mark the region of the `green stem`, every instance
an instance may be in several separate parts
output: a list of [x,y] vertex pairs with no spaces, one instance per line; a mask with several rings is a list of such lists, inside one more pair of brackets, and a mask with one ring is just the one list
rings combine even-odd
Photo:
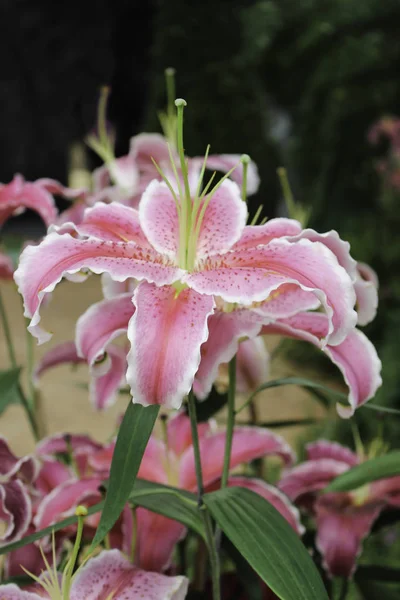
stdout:
[[349,581],[347,578],[343,578],[343,580],[341,588],[339,595],[338,600],[345,600],[347,596],[348,592],[349,585]]
[[[5,336],[10,361],[12,368],[18,368],[15,351],[9,326],[4,303],[0,292],[0,316]],[[21,404],[25,411],[36,442],[40,439],[39,433],[35,418],[28,400],[26,397],[19,382],[17,388],[17,389]]]
[[228,401],[227,406],[228,412],[225,444],[225,448],[223,470],[221,481],[221,488],[226,487],[228,481],[232,447],[233,435],[235,420],[235,406],[236,384],[236,356],[229,362],[229,378]]
[[248,167],[251,159],[250,158],[247,154],[245,154],[241,156],[241,160],[243,167],[242,189],[242,200],[247,203],[247,181]]
[[63,600],[69,600],[70,596],[70,590],[72,583],[73,577],[73,573],[76,562],[78,555],[81,543],[84,524],[84,519],[88,513],[86,507],[82,506],[77,506],[75,513],[78,518],[78,523],[77,532],[73,549],[72,554],[65,569],[64,574],[65,578],[63,582]]
[[34,356],[33,338],[27,328],[26,331],[26,336],[27,358],[27,370],[28,376],[29,396],[29,400],[32,411],[35,412],[36,404],[36,392],[33,380]]
[[203,501],[204,488],[202,470],[200,450],[198,431],[196,409],[193,392],[191,390],[188,396],[189,415],[191,426],[192,440],[194,455],[196,476],[198,492],[198,507],[201,513],[205,527],[206,539],[211,569],[213,594],[213,600],[221,600],[220,589],[219,559],[217,554],[210,515]]

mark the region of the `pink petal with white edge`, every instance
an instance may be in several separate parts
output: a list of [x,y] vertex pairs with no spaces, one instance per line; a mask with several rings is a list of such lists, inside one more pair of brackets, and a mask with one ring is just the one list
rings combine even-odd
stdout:
[[43,463],[38,476],[35,482],[35,489],[39,491],[42,496],[46,495],[59,485],[71,479],[72,475],[71,471],[68,466],[59,461],[47,459]]
[[178,252],[179,244],[179,225],[177,207],[172,194],[165,182],[161,182],[154,180],[148,186],[142,196],[139,206],[139,213],[141,226],[150,244],[159,252],[174,260]]
[[106,600],[111,598],[115,600],[183,600],[186,595],[188,587],[188,580],[182,576],[171,577],[157,573],[147,572],[135,567],[117,550],[102,551],[99,556],[90,559],[74,578],[71,590],[71,600]]
[[211,390],[212,386],[218,375],[218,368],[220,364],[229,362],[237,352],[239,345],[239,340],[247,337],[251,338],[257,336],[261,328],[261,319],[251,311],[238,309],[228,313],[220,311],[216,311],[208,320],[209,337],[205,343],[201,346],[201,361],[195,377],[194,386],[194,392],[199,399],[205,399]]
[[356,465],[360,462],[358,456],[348,448],[338,443],[327,440],[316,440],[318,441],[306,445],[306,450],[307,460],[331,459],[346,463],[351,467]]
[[98,202],[92,207],[86,209],[82,222],[76,227],[76,231],[83,236],[95,237],[105,241],[124,242],[134,242],[138,244],[143,248],[150,248],[148,241],[143,232],[139,220],[139,215],[137,210],[116,202],[109,204]]
[[185,395],[189,393],[200,362],[200,346],[208,337],[207,319],[214,311],[214,301],[212,297],[198,294],[190,289],[185,289],[178,294],[172,286],[157,287],[143,281],[135,291],[134,300],[136,311],[129,324],[128,337],[131,343],[131,349],[128,355],[127,381],[131,387],[133,401],[144,405],[161,404],[171,408],[179,408]]
[[129,321],[135,310],[132,301],[132,293],[126,293],[108,300],[101,301],[93,305],[78,319],[76,327],[76,345],[79,356],[85,358],[88,363],[92,365],[100,358],[102,357],[108,344],[122,333],[126,332]]
[[9,584],[5,585],[0,585],[0,596],[1,600],[43,600],[43,598],[49,598],[48,594],[44,596],[41,594],[39,595],[35,593],[27,591],[21,590],[17,585],[13,584]]
[[119,295],[124,293],[131,292],[132,296],[137,283],[134,279],[128,279],[123,282],[114,281],[106,272],[101,277],[101,282],[102,292],[105,299],[111,299]]
[[37,183],[25,182],[24,178],[20,175],[15,175],[13,180],[8,184],[4,185],[0,185],[0,226],[11,216],[27,209],[35,211],[43,220],[47,226],[54,222],[57,216],[57,210],[52,195]]
[[[229,177],[241,187],[243,180],[243,165],[240,161],[242,155],[236,154],[222,154],[220,155],[209,155],[206,164],[208,169],[219,171],[226,173],[231,169],[236,166],[236,168]],[[249,162],[247,169],[247,194],[252,195],[257,192],[260,181],[257,167],[253,160]],[[202,157],[195,157],[189,161],[191,162],[198,161],[199,164],[203,164],[204,158]]]
[[93,407],[97,410],[105,410],[114,404],[117,399],[120,387],[124,384],[127,365],[126,358],[126,350],[117,346],[110,346],[107,351],[111,363],[109,369],[105,374],[98,377],[92,374],[89,390],[89,396]]
[[286,495],[281,492],[275,487],[260,479],[239,476],[229,477],[228,483],[228,487],[233,487],[237,486],[246,488],[251,490],[263,497],[283,516],[297,533],[301,536],[305,531],[305,527],[301,524],[299,511],[288,499]]
[[34,481],[38,474],[39,468],[39,463],[33,456],[29,455],[19,458],[12,452],[6,439],[2,436],[0,436],[0,482],[8,482],[13,477],[17,476],[28,483],[30,483]]
[[323,340],[328,335],[329,325],[329,321],[326,315],[321,313],[307,312],[301,312],[293,316],[275,321],[262,327],[262,335],[280,335],[296,339],[307,341],[319,347],[323,346]]
[[254,248],[260,245],[265,245],[272,241],[273,239],[278,238],[297,235],[301,233],[302,227],[299,221],[293,219],[281,218],[274,218],[261,225],[250,225],[245,227],[239,240],[235,245],[233,250],[241,250]]
[[87,435],[81,435],[65,433],[59,433],[43,439],[36,445],[36,453],[40,456],[50,456],[61,453],[67,453],[71,449],[74,451],[78,450],[90,453],[101,449],[102,445],[95,441]]
[[255,390],[269,378],[269,354],[263,339],[260,337],[257,338],[245,340],[239,344],[239,348],[237,353],[236,372],[236,388],[239,393],[250,393]]
[[200,293],[218,295],[228,302],[235,302],[246,305],[264,300],[283,284],[292,283],[296,284],[306,291],[313,292],[321,302],[329,318],[329,344],[340,344],[356,323],[357,315],[353,308],[355,301],[354,287],[348,274],[338,263],[332,252],[324,244],[303,239],[293,243],[282,238],[271,241],[267,246],[261,246],[256,249],[233,252],[209,259],[204,262],[202,271],[185,275],[181,280]]
[[[281,457],[285,464],[289,465],[294,462],[295,456],[291,448],[282,437],[273,433],[266,429],[254,427],[245,427],[239,426],[234,430],[230,465],[230,469],[264,456],[275,455]],[[226,436],[226,432],[219,432],[203,437],[200,441],[200,447],[204,484],[206,486],[221,478],[222,474]],[[181,487],[193,491],[197,489],[193,448],[189,447],[183,455],[181,461],[179,482]]]
[[349,407],[338,403],[337,408],[338,413],[341,417],[346,418],[350,417],[354,414],[355,410],[364,404],[375,395],[376,391],[382,384],[381,371],[382,365],[375,348],[365,335],[360,330],[354,329],[339,346],[327,346],[324,351],[331,358],[332,362],[338,366],[342,373],[349,390],[348,400],[350,405]]
[[[178,457],[182,455],[185,450],[192,445],[192,436],[190,420],[188,416],[184,412],[180,412],[169,418],[167,426],[168,442],[168,446]],[[202,423],[198,423],[198,431],[199,439],[211,432],[211,422],[204,422]]]
[[43,188],[51,194],[61,196],[68,199],[74,200],[80,198],[84,198],[88,195],[89,191],[87,188],[71,188],[64,186],[59,182],[55,180],[48,178],[41,178],[37,180],[36,179],[35,184]]
[[350,578],[356,568],[356,561],[362,550],[362,541],[369,533],[374,522],[377,518],[382,509],[382,505],[364,505],[357,507],[352,506],[350,497],[346,494],[325,494],[318,499],[315,506],[317,530],[316,544],[323,557],[324,566],[327,570],[329,575],[333,576]]
[[13,263],[10,257],[0,251],[0,280],[6,281],[8,280],[12,280],[13,278],[14,268]]
[[269,319],[278,319],[287,318],[291,316],[296,315],[299,311],[314,310],[320,307],[320,302],[316,296],[311,292],[302,290],[298,285],[291,284],[287,284],[281,286],[276,290],[264,301],[253,307],[253,311]]
[[66,364],[77,365],[86,362],[86,360],[78,355],[75,342],[71,341],[66,342],[54,346],[44,355],[36,366],[33,376],[34,386],[38,386],[40,377],[48,370],[61,365]]
[[229,180],[225,180],[209,200],[209,196],[205,196],[200,206],[200,212],[204,204],[207,204],[201,224],[197,244],[196,258],[201,261],[203,259],[218,254],[227,252],[241,236],[247,220],[247,207],[245,202],[241,199],[239,187],[233,182]]
[[328,458],[305,462],[285,472],[278,485],[279,489],[285,493],[292,501],[295,501],[305,494],[315,493],[325,487],[336,477],[347,471],[350,467],[347,462],[341,462],[337,460]]
[[170,566],[173,552],[176,544],[185,536],[187,529],[180,523],[142,508],[137,508],[137,542],[135,559],[135,563],[140,567],[149,571],[164,571]]
[[[153,133],[141,133],[131,138],[129,154],[133,156],[138,166],[141,171],[152,171],[156,173],[154,165],[151,159],[155,160],[160,166],[165,162],[169,163],[170,162],[168,147],[168,143],[165,137],[159,134]],[[178,159],[176,152],[172,147],[171,150],[172,156]]]
[[362,326],[366,325],[374,319],[376,315],[378,304],[378,288],[379,284],[377,276],[374,270],[367,264],[358,262],[357,265],[358,276],[355,283],[355,288],[357,299],[358,324]]
[[97,274],[108,272],[116,281],[124,281],[129,278],[146,279],[159,285],[165,285],[178,279],[182,271],[172,266],[166,266],[160,255],[148,249],[143,249],[132,243],[125,243],[107,242],[94,239],[79,240],[72,237],[68,234],[59,235],[51,232],[38,246],[28,246],[21,255],[19,266],[14,276],[20,292],[24,298],[25,311],[24,315],[32,319],[28,329],[42,343],[51,338],[51,334],[42,330],[39,325],[40,319],[39,309],[43,298],[46,294],[53,291],[64,275],[77,273],[82,269],[88,269]]
[[21,539],[28,529],[32,516],[32,506],[30,497],[27,488],[18,480],[13,480],[0,485],[0,522],[2,526],[5,525],[0,534],[0,547]]

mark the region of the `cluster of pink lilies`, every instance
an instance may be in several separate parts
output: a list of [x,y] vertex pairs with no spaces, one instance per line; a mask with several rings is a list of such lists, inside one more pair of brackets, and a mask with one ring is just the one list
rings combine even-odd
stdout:
[[[75,340],[53,347],[36,367],[35,383],[46,370],[64,362],[86,362],[91,373],[90,396],[95,407],[103,410],[113,403],[121,387],[128,384],[134,402],[144,405],[159,404],[178,410],[191,390],[204,402],[225,365],[237,354],[238,388],[246,392],[266,380],[268,360],[262,336],[273,334],[304,340],[320,348],[341,371],[348,388],[348,405],[338,404],[339,415],[347,417],[374,395],[381,382],[381,364],[373,346],[359,328],[374,319],[377,306],[377,279],[371,268],[352,259],[349,245],[334,231],[319,233],[289,218],[274,218],[263,224],[248,224],[246,196],[258,190],[257,166],[234,155],[185,158],[159,134],[143,134],[133,138],[128,156],[112,158],[93,174],[93,190],[71,190],[48,178],[29,183],[20,176],[0,188],[0,222],[28,208],[37,211],[49,229],[41,243],[25,245],[15,274],[10,258],[0,254],[0,278],[15,279],[23,299],[30,332],[43,344],[52,336],[43,326],[40,309],[62,278],[78,283],[92,274],[102,274],[104,298],[89,308],[77,321]],[[318,546],[328,574],[348,577],[353,572],[362,542],[381,511],[400,502],[400,478],[386,479],[357,492],[318,495],[329,482],[361,459],[339,444],[323,441],[309,445],[306,462],[295,467],[295,454],[281,437],[263,428],[238,426],[234,429],[230,465],[231,469],[271,455],[279,457],[284,468],[280,481],[274,487],[257,478],[234,474],[226,485],[247,487],[270,501],[300,536],[304,532],[299,509],[315,519]],[[87,437],[61,434],[40,441],[33,456],[16,459],[4,439],[0,439],[0,520],[6,524],[0,543],[8,544],[74,514],[77,505],[92,506],[101,500],[101,482],[108,477],[115,441],[104,446]],[[174,575],[174,549],[187,533],[184,525],[140,507],[133,512],[127,504],[108,538],[109,549],[82,565],[70,581],[70,599],[127,598],[184,599],[188,585],[187,578]],[[169,418],[164,440],[151,436],[138,473],[141,478],[197,492],[195,461],[189,417],[182,410]],[[33,600],[40,597],[58,597],[48,590],[58,585],[57,564],[64,548],[76,538],[77,526],[69,526],[47,539],[23,547],[6,555],[5,577],[20,576],[22,567],[38,577],[38,581],[23,592],[13,584],[0,587],[1,600]],[[199,424],[200,453],[206,491],[219,488],[227,434],[212,422]],[[84,538],[92,538],[100,517],[91,514],[84,520]],[[59,216],[52,195],[61,195],[74,201],[70,208]],[[225,174],[214,186],[204,183],[205,170],[218,170]],[[125,333],[130,345],[116,345],[115,339]]]

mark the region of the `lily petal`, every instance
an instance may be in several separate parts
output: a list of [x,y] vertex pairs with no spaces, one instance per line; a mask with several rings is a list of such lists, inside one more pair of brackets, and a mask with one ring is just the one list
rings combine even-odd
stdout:
[[252,310],[257,313],[269,319],[278,319],[287,318],[295,315],[301,311],[314,310],[320,307],[320,302],[314,293],[302,289],[296,285],[292,284],[282,285],[270,295],[267,299],[255,306]]
[[346,463],[351,467],[356,465],[360,462],[358,456],[348,448],[336,442],[328,440],[321,439],[306,445],[306,450],[307,460],[331,459]]
[[185,275],[182,280],[201,294],[219,295],[227,302],[235,302],[246,305],[264,300],[283,284],[294,283],[306,291],[313,292],[321,302],[329,318],[329,344],[340,344],[356,323],[357,315],[353,309],[355,298],[353,283],[343,267],[339,265],[335,256],[324,244],[303,239],[293,243],[282,238],[271,241],[268,245],[251,250],[242,250],[210,259],[203,265],[203,270]]
[[179,225],[177,207],[174,199],[166,183],[153,180],[148,186],[143,194],[139,204],[139,213],[141,226],[146,236],[150,243],[157,251],[173,260],[177,254],[179,245]]
[[355,288],[357,299],[358,324],[362,326],[366,325],[374,319],[376,315],[378,303],[378,289],[379,283],[375,271],[367,264],[358,262],[357,265],[358,276],[355,283]]
[[94,206],[85,210],[84,216],[82,222],[76,227],[76,231],[83,236],[95,237],[107,241],[122,242],[134,242],[145,248],[150,248],[148,241],[141,228],[138,211],[134,209],[117,202],[106,204],[98,201]]
[[110,367],[105,374],[98,377],[95,375],[92,376],[89,388],[89,397],[94,408],[98,410],[104,410],[114,404],[117,398],[120,387],[124,384],[127,365],[126,358],[126,351],[118,346],[109,346],[107,353],[110,359]]
[[139,468],[138,477],[159,483],[168,484],[168,479],[165,464],[167,450],[164,443],[152,435],[147,445]]
[[32,516],[32,507],[30,498],[27,490],[20,480],[13,480],[0,485],[0,524],[2,521],[5,525],[5,529],[0,536],[0,546],[16,541],[22,538],[29,526]]
[[77,365],[86,362],[86,360],[78,355],[75,342],[71,341],[67,341],[52,347],[41,359],[36,366],[33,376],[34,386],[38,386],[40,377],[48,370],[57,366],[65,364]]
[[[167,424],[168,446],[174,453],[177,457],[181,456],[186,449],[193,444],[191,429],[190,419],[184,412],[180,412],[170,417]],[[211,432],[211,422],[198,423],[198,431],[199,439]],[[209,323],[211,318],[210,316]]]
[[214,309],[214,301],[211,296],[201,295],[189,289],[185,289],[178,294],[172,286],[157,287],[143,281],[135,291],[134,300],[136,311],[129,324],[128,337],[131,343],[131,349],[128,355],[127,381],[131,387],[133,401],[144,405],[153,404],[163,404],[171,408],[179,408],[183,398],[190,390],[200,362],[200,346],[208,337],[207,321]]
[[[209,155],[206,163],[207,169],[220,171],[226,173],[234,167],[237,167],[229,177],[241,187],[243,180],[243,165],[240,161],[242,155],[236,154],[221,154],[219,155]],[[257,166],[253,161],[250,161],[247,168],[247,194],[252,195],[257,192],[260,182]],[[201,165],[205,159],[203,157],[195,157],[189,161],[198,161]]]
[[269,373],[269,353],[261,336],[253,339],[249,339],[241,342],[237,353],[236,388],[239,393],[250,393],[255,390],[268,379]]
[[76,450],[83,451],[90,453],[101,449],[103,447],[87,435],[82,435],[61,433],[57,433],[40,441],[36,447],[36,453],[40,456],[50,456],[62,453],[68,453],[71,449],[75,452]]
[[220,364],[229,362],[237,352],[240,339],[248,337],[251,338],[256,336],[260,332],[261,326],[261,320],[259,316],[248,310],[240,309],[228,313],[220,311],[216,311],[208,320],[209,337],[205,343],[201,346],[201,361],[194,382],[194,392],[199,399],[205,399],[210,391],[214,382],[217,378]]
[[235,250],[241,250],[254,248],[260,245],[266,245],[274,239],[289,236],[295,236],[301,233],[302,229],[301,223],[297,220],[279,217],[268,220],[264,225],[246,226],[243,231],[242,235],[233,248]]
[[143,508],[137,508],[137,544],[135,562],[138,566],[149,571],[165,571],[171,564],[171,560],[175,545],[185,536],[187,530],[181,523],[157,514]]
[[226,179],[212,196],[210,201],[206,195],[201,206],[205,203],[208,203],[201,223],[197,247],[197,260],[201,260],[210,256],[227,252],[237,242],[241,235],[245,226],[247,218],[247,207],[245,202],[241,199],[239,187],[233,182]]
[[8,184],[0,186],[0,226],[11,216],[26,209],[30,209],[37,212],[47,226],[54,222],[57,216],[57,211],[53,197],[48,191],[36,183],[26,182],[21,175],[15,175],[13,180]]
[[[230,470],[242,464],[265,456],[274,455],[281,457],[285,465],[291,465],[294,461],[294,452],[283,438],[264,428],[239,426],[235,428],[233,435]],[[221,478],[223,468],[226,433],[223,431],[200,438],[200,448],[204,485],[207,486]],[[186,450],[181,459],[179,479],[181,488],[195,491],[197,487],[193,446]]]
[[55,233],[49,233],[39,246],[28,246],[22,253],[19,266],[14,276],[20,292],[24,296],[25,316],[32,319],[28,329],[42,343],[50,339],[51,334],[43,331],[39,326],[40,318],[39,310],[43,297],[54,289],[64,275],[77,273],[82,269],[89,269],[97,274],[108,272],[116,281],[124,281],[128,278],[146,279],[161,285],[171,283],[179,278],[181,271],[175,267],[165,265],[159,255],[149,249],[143,249],[133,243],[123,243],[107,242],[94,239],[87,239],[83,240],[75,239],[68,234],[59,235]]
[[18,476],[23,479],[28,483],[34,481],[37,476],[39,469],[39,465],[37,461],[33,456],[29,455],[19,458],[18,459],[10,449],[6,439],[2,436],[0,436],[0,482],[6,482],[14,476]]
[[42,599],[50,596],[46,596],[35,594],[37,593],[21,590],[16,584],[7,584],[5,585],[0,585],[0,596],[1,600],[44,600]]
[[362,551],[361,542],[369,533],[373,524],[381,511],[383,505],[364,505],[353,508],[350,498],[345,494],[325,494],[318,499],[315,506],[317,529],[316,544],[324,559],[324,565],[330,575],[334,576],[350,578],[356,567],[356,560]]
[[[166,162],[169,163],[170,159],[169,157],[168,144],[166,138],[159,134],[153,133],[141,133],[131,138],[130,143],[130,149],[129,153],[133,156],[141,172],[146,171],[156,172],[152,160],[153,159],[160,165]],[[176,153],[171,147],[172,155],[176,157]]]
[[293,501],[298,500],[301,496],[315,492],[324,488],[336,477],[342,474],[350,468],[348,463],[329,458],[308,461],[286,471],[280,481],[278,487],[282,491]]
[[39,491],[44,496],[51,492],[55,488],[59,485],[70,479],[72,475],[70,470],[67,465],[55,460],[46,459],[43,463],[39,472],[39,474],[35,482],[35,489]]
[[122,333],[126,332],[129,321],[135,310],[132,301],[132,293],[125,293],[110,299],[107,299],[94,304],[78,319],[76,327],[76,346],[78,355],[84,358],[91,366],[104,355],[105,350],[108,344]]
[[117,550],[104,551],[98,556],[89,560],[86,564],[77,574],[73,581],[71,592],[71,600],[106,600],[111,597],[116,600],[140,600],[144,598],[148,600],[181,600],[185,598],[188,586],[188,580],[182,576],[171,577],[160,574],[143,571],[135,567]]

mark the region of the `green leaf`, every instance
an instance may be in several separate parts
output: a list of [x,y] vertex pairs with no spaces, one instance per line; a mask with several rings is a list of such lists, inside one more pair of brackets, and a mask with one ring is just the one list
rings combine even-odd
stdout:
[[281,420],[272,421],[257,423],[257,426],[271,429],[278,428],[283,428],[295,426],[305,426],[318,424],[319,420],[311,418],[307,418],[305,419]]
[[245,591],[246,600],[263,600],[263,591],[260,583],[260,579],[257,574],[234,545],[230,541],[227,537],[223,537],[222,548],[229,556],[234,563],[237,576]]
[[259,495],[245,488],[231,487],[204,495],[204,502],[218,525],[252,567],[281,600],[328,600],[327,593],[316,568],[305,547],[289,524],[272,505]]
[[145,480],[137,479],[128,500],[138,506],[146,508],[151,511],[177,521],[192,529],[205,539],[204,524],[198,509],[197,498],[194,494],[172,487],[152,482]]
[[18,386],[21,369],[20,367],[4,371],[0,371],[0,414],[6,409],[8,405],[19,402]]
[[[61,529],[77,523],[78,518],[74,515],[65,519],[43,529],[36,532],[8,545],[0,547],[0,555],[6,554],[17,549],[34,542]],[[102,510],[104,503],[103,501],[88,508],[88,515],[94,514]]]
[[375,480],[400,475],[400,450],[390,452],[386,455],[368,460],[352,468],[336,478],[322,491],[326,492],[337,492],[353,490]]
[[[237,411],[237,413],[241,412],[259,393],[267,389],[278,387],[285,385],[296,385],[304,388],[308,388],[314,390],[320,390],[325,392],[329,395],[346,404],[348,404],[346,394],[333,389],[321,384],[305,378],[291,377],[287,377],[266,382],[257,388]],[[327,407],[330,402],[322,395],[316,392],[315,397]]]
[[143,455],[154,426],[160,407],[156,405],[146,407],[130,402],[120,427],[113,455],[105,503],[97,530],[91,545],[92,550],[102,541],[118,519],[131,493]]

